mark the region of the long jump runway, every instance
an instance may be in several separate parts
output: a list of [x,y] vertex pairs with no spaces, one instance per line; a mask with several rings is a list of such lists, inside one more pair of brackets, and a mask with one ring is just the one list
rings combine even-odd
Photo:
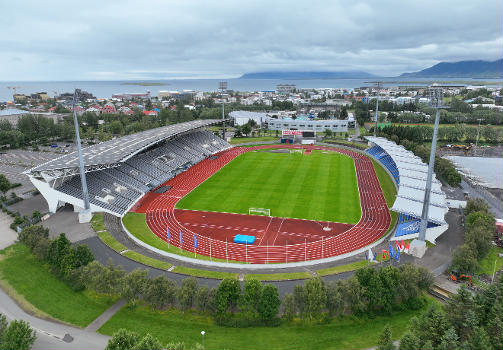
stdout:
[[[221,259],[254,263],[274,263],[312,260],[331,257],[347,253],[365,247],[380,238],[389,227],[391,220],[386,202],[370,159],[364,155],[350,150],[315,146],[266,145],[246,148],[234,148],[218,153],[216,159],[206,159],[162,185],[172,186],[170,190],[162,194],[147,193],[131,211],[145,213],[147,225],[160,238],[185,250]],[[299,148],[334,151],[354,158],[362,212],[361,220],[355,225],[338,223],[260,216],[175,209],[176,203],[187,194],[240,154],[250,151],[268,148]],[[237,234],[248,234],[256,237],[255,244],[246,246],[233,243],[232,239]],[[194,247],[194,235],[197,239],[197,248]],[[168,240],[167,226],[170,230],[170,236]]]

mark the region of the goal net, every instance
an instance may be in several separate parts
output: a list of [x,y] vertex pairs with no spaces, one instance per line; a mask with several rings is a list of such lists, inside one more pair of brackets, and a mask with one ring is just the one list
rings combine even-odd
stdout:
[[271,216],[270,213],[270,209],[262,208],[249,208],[249,215],[256,215]]

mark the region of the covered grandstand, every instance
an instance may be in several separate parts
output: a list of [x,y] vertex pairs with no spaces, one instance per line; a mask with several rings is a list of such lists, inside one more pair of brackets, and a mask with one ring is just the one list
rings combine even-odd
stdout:
[[[204,128],[221,122],[221,120],[198,120],[189,122],[166,126],[118,138],[87,147],[83,149],[83,156],[92,212],[106,212],[116,216],[122,216],[146,193],[156,188],[170,179],[208,157],[231,147],[228,143],[215,136]],[[77,152],[73,152],[35,167],[25,172],[47,201],[51,212],[55,212],[60,205],[67,203],[72,204],[76,211],[83,207],[82,192]]]
[[[366,152],[383,164],[392,176],[398,189],[397,197],[391,209],[399,214],[397,226],[392,240],[413,239],[418,237],[426,184],[428,166],[418,157],[411,152],[393,142],[381,137],[372,137],[367,138],[370,148]],[[441,190],[441,185],[434,173],[428,216],[428,224],[425,238],[432,243],[449,227],[444,218],[448,210],[445,193]]]

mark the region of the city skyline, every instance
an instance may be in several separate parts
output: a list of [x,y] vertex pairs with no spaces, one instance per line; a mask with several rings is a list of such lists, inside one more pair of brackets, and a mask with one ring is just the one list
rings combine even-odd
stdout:
[[402,73],[420,70],[442,61],[454,61],[478,59],[495,60],[500,58],[503,41],[501,17],[503,6],[501,2],[488,0],[480,2],[428,1],[417,3],[396,1],[345,3],[341,1],[317,1],[301,4],[284,1],[243,3],[224,1],[213,3],[198,1],[151,1],[146,4],[133,2],[105,2],[89,1],[71,9],[65,2],[54,1],[47,5],[29,1],[21,1],[0,5],[3,16],[0,34],[0,76],[2,81],[59,80],[122,80],[192,78],[233,78],[245,73],[263,71],[363,71],[382,76],[396,76]]

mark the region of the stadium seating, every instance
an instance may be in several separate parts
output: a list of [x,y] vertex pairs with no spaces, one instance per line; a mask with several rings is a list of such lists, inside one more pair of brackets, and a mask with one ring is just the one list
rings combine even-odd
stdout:
[[[399,237],[408,235],[418,233],[420,229],[420,225],[421,219],[406,214],[400,213],[398,218],[396,231],[394,236]],[[435,227],[440,225],[435,224],[431,222],[428,222],[427,228]]]
[[380,147],[376,145],[366,150],[367,153],[373,156],[377,159],[389,170],[393,177],[396,183],[399,184],[400,182],[400,178],[398,169],[395,163],[391,157]]
[[[92,172],[86,173],[87,185],[91,203],[120,215],[124,213],[140,198],[148,191],[159,186],[188,168],[198,163],[207,157],[231,147],[228,143],[217,137],[212,133],[207,131],[195,131],[163,142],[137,154],[114,167]],[[69,195],[82,199],[82,193],[80,176],[78,175],[63,182],[56,189]]]

